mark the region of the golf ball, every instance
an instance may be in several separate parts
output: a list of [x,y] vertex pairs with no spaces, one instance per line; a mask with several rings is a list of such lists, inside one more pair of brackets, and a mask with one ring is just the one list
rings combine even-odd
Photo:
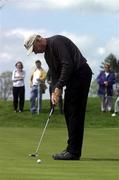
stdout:
[[39,159],[38,158],[37,163],[41,163],[41,159]]

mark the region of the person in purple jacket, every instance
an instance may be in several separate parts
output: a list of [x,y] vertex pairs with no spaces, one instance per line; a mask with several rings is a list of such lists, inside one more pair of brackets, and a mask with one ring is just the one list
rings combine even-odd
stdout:
[[101,111],[104,112],[108,111],[109,113],[112,109],[112,104],[113,88],[113,84],[115,84],[116,79],[115,74],[112,70],[111,72],[110,65],[109,63],[105,63],[104,66],[104,70],[100,72],[100,73],[97,78],[97,82],[99,86],[98,93],[99,97],[100,95],[101,101]]

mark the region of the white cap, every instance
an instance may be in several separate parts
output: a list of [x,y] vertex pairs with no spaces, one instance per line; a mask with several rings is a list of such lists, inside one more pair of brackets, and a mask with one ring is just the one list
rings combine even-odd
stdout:
[[33,51],[33,44],[37,36],[36,34],[35,34],[31,36],[25,40],[24,45],[27,50],[27,55],[30,55]]

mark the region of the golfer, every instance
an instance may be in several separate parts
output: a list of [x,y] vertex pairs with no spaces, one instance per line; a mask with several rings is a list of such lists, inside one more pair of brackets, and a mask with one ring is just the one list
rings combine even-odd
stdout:
[[53,37],[44,38],[39,35],[32,35],[25,41],[24,46],[28,51],[27,53],[28,55],[33,52],[36,54],[39,53],[44,53],[44,57],[49,67],[50,73],[51,73],[53,86],[52,91],[52,104],[57,105],[61,93],[64,86],[66,87],[64,101],[64,113],[68,131],[68,136],[67,147],[60,153],[53,155],[54,160],[79,160],[81,156],[82,144],[83,141],[84,123],[86,108],[87,101],[90,84],[92,75],[92,72],[86,60],[83,56],[78,48],[71,40],[66,37],[59,35],[51,36]]

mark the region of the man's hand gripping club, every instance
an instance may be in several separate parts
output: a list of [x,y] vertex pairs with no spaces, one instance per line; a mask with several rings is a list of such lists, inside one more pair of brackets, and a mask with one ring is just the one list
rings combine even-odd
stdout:
[[59,97],[61,96],[62,90],[58,88],[55,88],[53,93],[52,94],[52,103],[53,105],[57,105],[59,101]]

